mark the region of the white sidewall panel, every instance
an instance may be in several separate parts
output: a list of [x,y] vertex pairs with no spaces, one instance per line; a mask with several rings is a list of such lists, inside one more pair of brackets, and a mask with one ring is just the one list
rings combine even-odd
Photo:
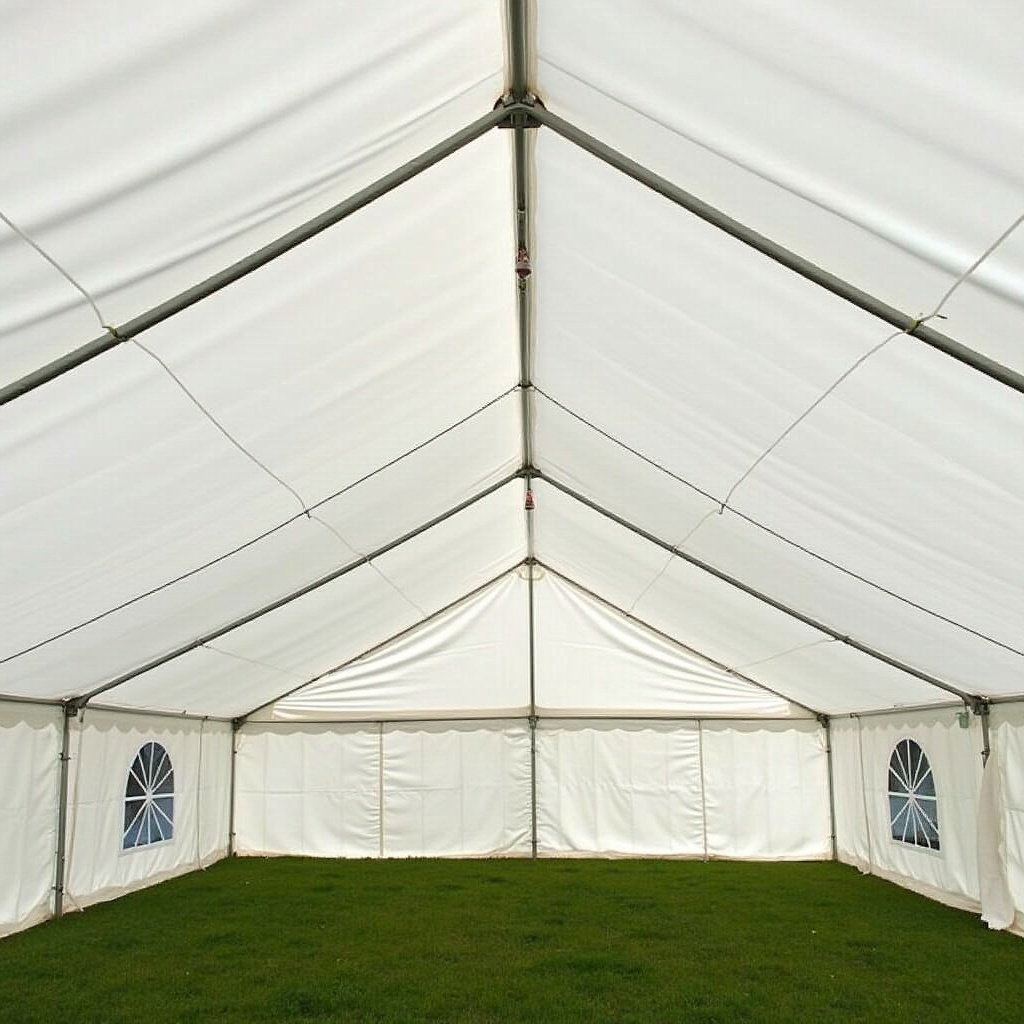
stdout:
[[595,722],[578,721],[540,722],[537,732],[538,839],[540,852],[611,855],[702,856],[704,852],[701,797],[699,738],[696,722],[621,721]]
[[328,857],[363,857],[379,855],[379,726],[371,723],[361,725],[245,727],[237,733],[235,829],[236,851],[241,854],[298,854]]
[[[72,723],[65,909],[78,909],[210,864],[227,853],[230,788],[231,724],[86,710],[83,719]],[[174,832],[170,841],[122,851],[125,787],[129,769],[141,746],[153,740],[165,747],[174,768]]]
[[[959,727],[956,708],[833,720],[833,755],[837,800],[842,808],[837,820],[838,859],[964,909],[979,910],[977,855],[977,810],[982,766],[980,725],[972,715],[969,730]],[[936,783],[940,850],[933,852],[891,838],[888,794],[888,763],[897,742],[905,738],[916,740],[928,759]]]
[[0,937],[43,920],[49,913],[54,879],[58,806],[59,764],[62,717],[60,708],[0,704],[0,816]]
[[702,737],[709,856],[740,859],[797,860],[830,858],[831,852],[827,753],[822,729],[816,722],[788,723],[762,722],[736,723],[703,722]]
[[525,722],[496,725],[492,723],[428,723],[393,726],[385,729],[382,777],[384,814],[382,848],[385,856],[496,855],[529,851],[530,836],[530,738]]

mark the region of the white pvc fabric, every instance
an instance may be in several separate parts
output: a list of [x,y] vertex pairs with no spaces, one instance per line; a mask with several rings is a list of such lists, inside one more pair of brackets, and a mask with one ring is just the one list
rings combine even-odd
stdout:
[[58,793],[58,770],[63,716],[59,709],[0,703],[0,777],[3,781],[0,797],[0,859],[5,867],[0,874],[0,936],[45,919],[50,911],[55,866]]
[[[0,19],[0,389],[181,294],[406,165],[411,177],[315,236],[85,362],[0,405],[0,853],[0,934],[46,917],[54,902],[63,701],[86,709],[71,720],[64,904],[75,908],[208,863],[228,851],[232,791],[238,851],[332,856],[531,854],[646,855],[781,859],[829,857],[832,804],[840,859],[983,913],[997,927],[1024,908],[1024,729],[1017,704],[992,705],[991,755],[983,777],[979,716],[961,729],[956,711],[1024,695],[1024,399],[1019,391],[929,346],[764,255],[545,127],[527,129],[524,170],[510,130],[465,131],[509,97],[513,51],[506,20],[517,2],[282,5],[190,0],[155,18],[126,2],[6,4]],[[548,110],[818,267],[1016,372],[1024,371],[1024,66],[1016,53],[1022,15],[1009,4],[714,5],[526,3],[528,89]],[[161,742],[181,769],[180,825],[173,844],[119,851],[126,767],[144,742]],[[940,785],[941,855],[887,840],[886,752],[902,736],[923,744]],[[424,168],[416,159],[457,133],[461,144]]]
[[[815,722],[789,726],[775,722],[542,721],[536,733],[538,855],[737,857],[752,859],[815,859],[830,856],[827,776],[820,728]],[[531,849],[530,731],[526,722],[475,722],[251,724],[239,731],[236,821],[238,852],[245,854],[299,854],[322,856],[530,855]]]
[[[92,710],[87,710],[71,729],[69,807],[65,901],[70,908],[82,908],[175,875],[207,866],[227,853],[230,792],[231,727],[228,723],[179,720]],[[156,741],[166,750],[174,771],[173,837],[167,841],[125,850],[123,846],[126,783],[134,760],[145,744]]]
[[302,854],[314,856],[412,856],[505,855],[530,851],[530,741],[527,723],[521,722],[444,722],[332,725],[246,725],[238,734],[236,797],[237,851],[242,854]]
[[776,860],[828,858],[831,854],[826,752],[818,723],[613,721],[598,723],[568,721],[542,724],[538,731],[538,829],[542,850],[572,854],[685,856]]

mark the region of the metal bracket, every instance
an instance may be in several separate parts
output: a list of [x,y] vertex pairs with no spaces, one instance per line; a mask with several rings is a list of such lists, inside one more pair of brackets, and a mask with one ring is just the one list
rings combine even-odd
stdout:
[[518,128],[533,129],[542,127],[542,123],[532,114],[530,108],[535,107],[545,109],[543,103],[536,97],[531,95],[523,100],[514,100],[510,94],[505,94],[497,100],[494,106],[493,110],[506,109],[510,115],[496,126],[501,130],[506,130]]

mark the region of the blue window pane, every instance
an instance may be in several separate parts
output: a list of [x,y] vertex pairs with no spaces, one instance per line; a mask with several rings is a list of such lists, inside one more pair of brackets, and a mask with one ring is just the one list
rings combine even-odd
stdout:
[[169,840],[173,837],[174,777],[172,762],[166,748],[154,741],[147,741],[139,750],[132,762],[126,777],[122,840],[122,848],[126,850]]

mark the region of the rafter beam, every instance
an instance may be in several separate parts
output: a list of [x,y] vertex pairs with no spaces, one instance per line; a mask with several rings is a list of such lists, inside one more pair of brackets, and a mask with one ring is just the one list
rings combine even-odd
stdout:
[[510,118],[517,107],[498,107],[344,200],[227,267],[121,325],[108,327],[106,333],[0,389],[0,406],[32,391],[155,326],[275,260],[297,246],[337,224],[459,150]]
[[829,272],[714,207],[538,104],[531,110],[534,118],[566,140],[684,209],[809,281],[914,338],[1010,388],[1024,395],[1024,375],[966,346],[923,322]]
[[[239,727],[255,714],[292,695],[326,677],[359,662],[420,629],[441,616],[476,596],[512,573],[523,564],[521,560],[458,598],[401,630],[378,642],[325,671],[319,673],[264,702],[234,719],[235,727]],[[371,721],[382,721],[377,716]]]
[[410,541],[489,496],[523,475],[524,470],[517,470],[492,484],[444,512],[369,553],[321,577],[316,580],[169,652],[94,688],[66,703],[77,708],[83,708],[96,697],[203,646],[300,598],[350,573]]
[[[605,607],[685,652],[696,657],[733,676],[804,710],[814,717],[828,717],[825,712],[809,706],[778,690],[717,660],[681,641],[672,635],[653,626],[641,618],[621,607],[546,563],[539,560],[538,564],[546,571]],[[707,716],[685,716],[691,718],[704,718]]]
[[660,538],[539,470],[533,469],[532,476],[544,481],[550,486],[635,535],[794,619],[860,652],[946,692],[953,694],[973,708],[982,698],[888,655],[863,642],[859,641],[759,590]]

